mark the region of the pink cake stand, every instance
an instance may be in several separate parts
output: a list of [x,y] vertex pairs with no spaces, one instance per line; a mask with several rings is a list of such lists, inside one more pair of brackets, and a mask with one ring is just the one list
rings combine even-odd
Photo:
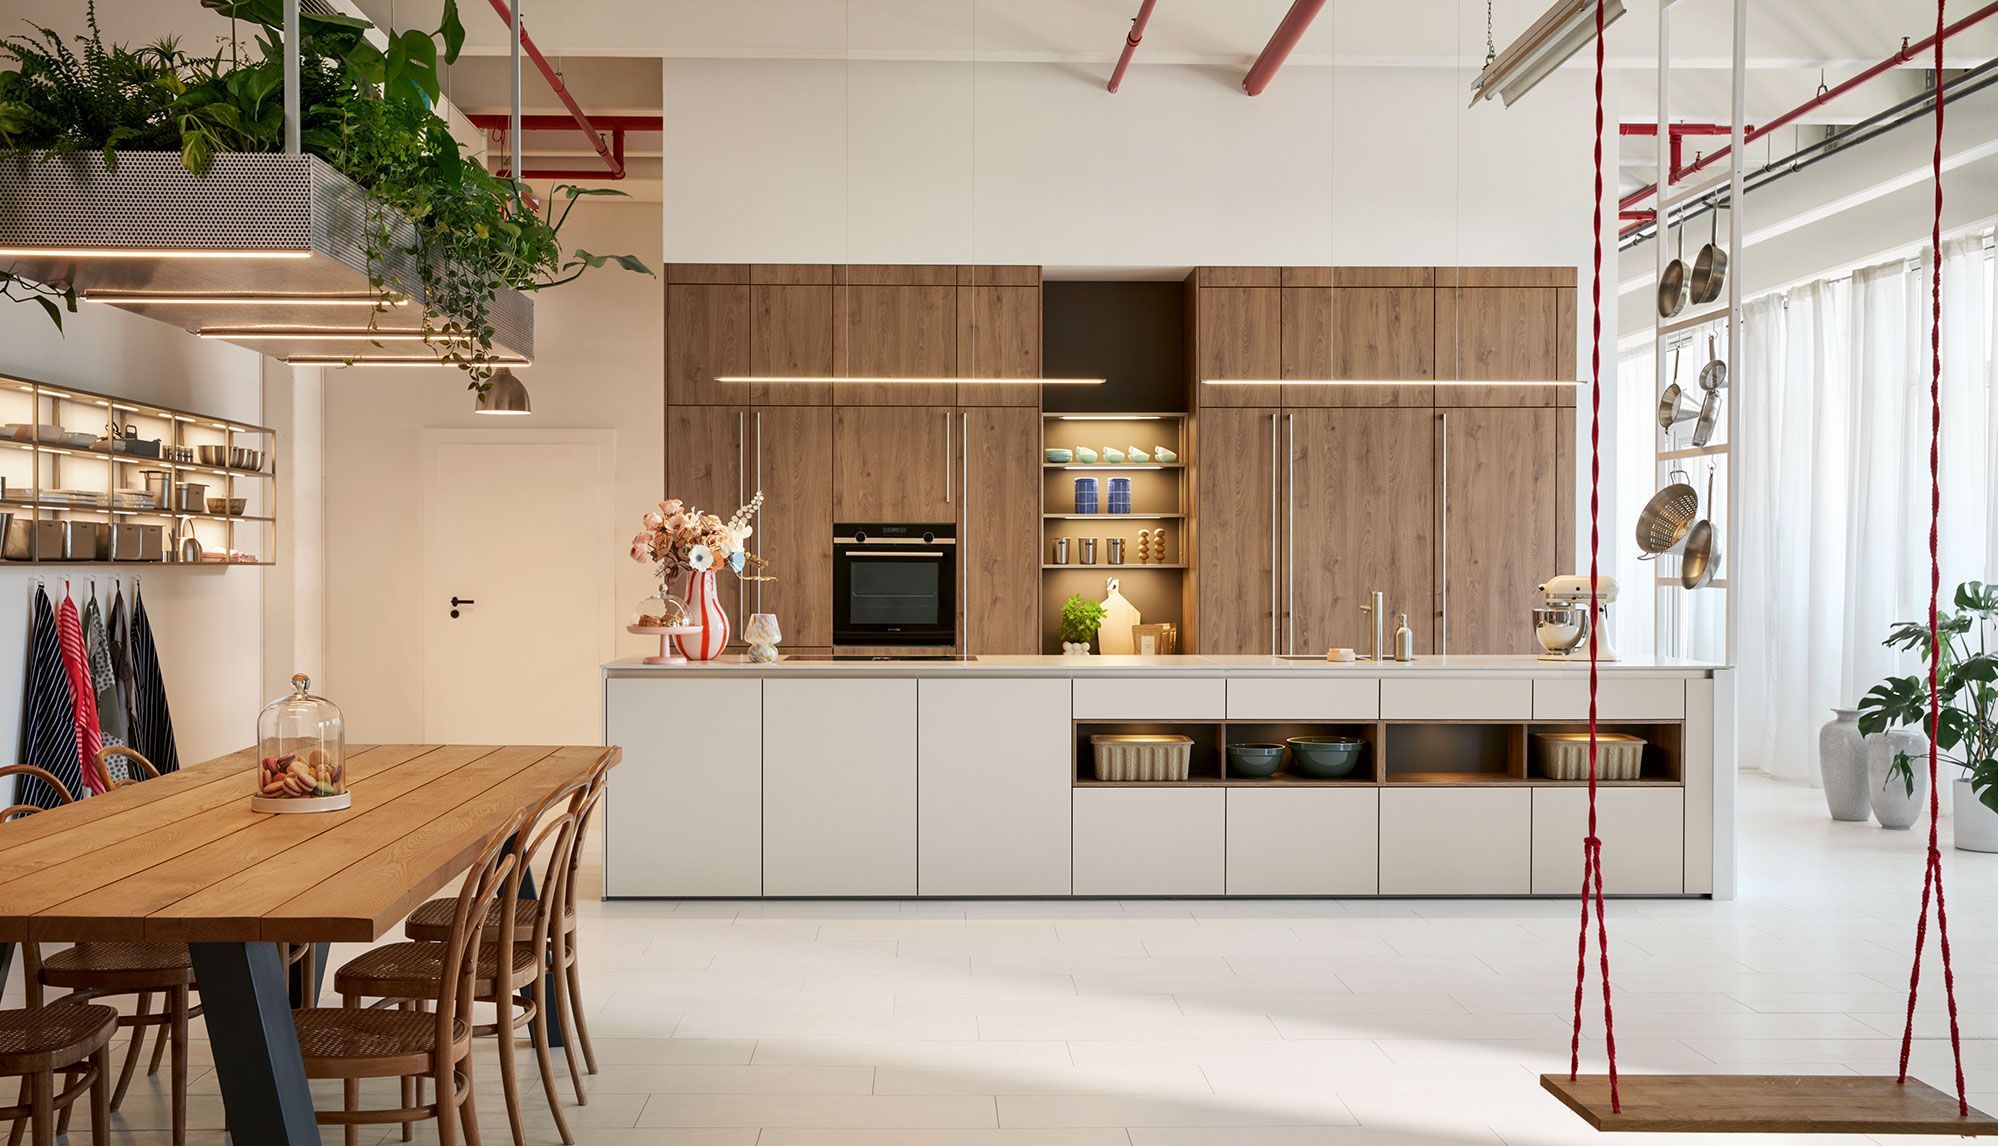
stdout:
[[660,655],[643,657],[642,663],[650,665],[682,665],[688,663],[687,658],[673,651],[672,638],[678,635],[694,635],[702,632],[704,627],[696,625],[662,626],[627,625],[627,632],[640,635],[658,636],[660,640]]

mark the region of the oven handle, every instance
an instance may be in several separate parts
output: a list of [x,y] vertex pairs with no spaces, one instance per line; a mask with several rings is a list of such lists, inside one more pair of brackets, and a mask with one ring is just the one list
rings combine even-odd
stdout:
[[942,551],[895,551],[873,552],[846,550],[843,555],[850,558],[859,559],[937,558],[945,556]]
[[954,547],[958,542],[953,538],[935,538],[927,541],[920,538],[872,538],[862,541],[850,536],[836,536],[833,543],[847,550],[864,551],[880,546],[937,546]]

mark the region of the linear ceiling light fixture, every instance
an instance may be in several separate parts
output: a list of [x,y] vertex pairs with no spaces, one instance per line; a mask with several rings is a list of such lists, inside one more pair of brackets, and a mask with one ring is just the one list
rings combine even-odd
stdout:
[[360,328],[274,328],[268,327],[234,328],[209,327],[198,331],[199,338],[232,341],[345,341],[462,343],[471,341],[471,335],[415,330],[387,330]]
[[90,258],[125,259],[222,260],[233,259],[256,260],[301,260],[313,258],[312,250],[238,249],[221,248],[203,249],[98,248],[58,247],[0,247],[0,257],[15,258]]
[[1071,385],[1102,385],[1106,379],[1097,378],[900,377],[844,376],[719,376],[714,380],[721,383],[822,383],[845,384],[936,384]]
[[1449,379],[1432,380],[1411,379],[1202,379],[1202,385],[1245,386],[1427,386],[1460,387],[1576,386],[1587,385],[1584,381],[1573,379]]
[[374,294],[329,294],[218,292],[194,293],[115,290],[85,290],[81,296],[86,300],[110,305],[287,306],[314,307],[400,307],[408,305],[409,300],[401,295],[387,298]]
[[515,357],[457,361],[425,357],[384,357],[325,355],[298,355],[288,357],[283,361],[292,365],[388,367],[409,368],[460,368],[466,366],[531,366],[530,359]]
[[[1585,46],[1593,43],[1596,36],[1596,0],[1559,0],[1525,32],[1492,60],[1472,82],[1470,107],[1497,94],[1508,107]],[[1604,27],[1621,17],[1625,10],[1622,0],[1607,0],[1603,12]]]

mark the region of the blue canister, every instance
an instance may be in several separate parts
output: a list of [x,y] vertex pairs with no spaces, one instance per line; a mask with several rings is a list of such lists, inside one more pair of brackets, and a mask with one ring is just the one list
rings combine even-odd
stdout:
[[1128,514],[1132,512],[1132,500],[1131,479],[1127,477],[1113,477],[1109,480],[1108,511],[1113,514]]
[[1074,512],[1080,514],[1094,514],[1100,512],[1099,501],[1098,479],[1094,477],[1079,477],[1074,479]]

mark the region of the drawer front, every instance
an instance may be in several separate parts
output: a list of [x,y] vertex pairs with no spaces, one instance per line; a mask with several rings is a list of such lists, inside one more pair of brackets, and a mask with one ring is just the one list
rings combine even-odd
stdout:
[[[754,679],[689,678],[668,680],[659,678],[612,678],[605,682],[605,743],[624,746],[623,762],[611,772],[604,804],[604,885],[610,897],[757,896],[763,892],[762,682]],[[697,712],[732,732],[697,753],[684,752],[659,734],[662,719],[670,712]]]
[[1386,895],[1524,895],[1532,891],[1532,790],[1525,787],[1510,788],[1440,787],[1435,789],[1389,788],[1380,792],[1380,893]]
[[1073,796],[1073,893],[1079,895],[1219,895],[1225,891],[1225,788],[1208,787],[1175,789],[1137,788],[1077,788]]
[[[1686,681],[1676,678],[1625,679],[1606,677],[1599,681],[1598,712],[1599,720],[1683,720],[1686,710]],[[1573,678],[1544,678],[1533,681],[1533,717],[1542,720],[1586,720],[1588,715],[1588,683],[1584,675]]]
[[1227,890],[1230,895],[1374,895],[1379,889],[1379,789],[1342,790],[1329,788],[1236,788],[1227,789]]
[[1227,713],[1228,719],[1372,721],[1380,716],[1380,681],[1375,678],[1330,678],[1314,676],[1291,679],[1248,678],[1227,680]]
[[[1678,787],[1604,789],[1599,791],[1598,837],[1603,841],[1604,890],[1608,895],[1677,894],[1684,892],[1684,791]],[[1581,887],[1582,842],[1587,826],[1587,789],[1543,787],[1533,789],[1533,893],[1575,896]]]
[[1505,679],[1479,678],[1445,678],[1441,679],[1385,679],[1381,685],[1381,718],[1391,720],[1525,720],[1531,718],[1533,710],[1533,682],[1531,678]]
[[1076,678],[1073,692],[1074,718],[1080,720],[1216,720],[1224,718],[1226,707],[1226,681],[1221,678],[1111,678]]

